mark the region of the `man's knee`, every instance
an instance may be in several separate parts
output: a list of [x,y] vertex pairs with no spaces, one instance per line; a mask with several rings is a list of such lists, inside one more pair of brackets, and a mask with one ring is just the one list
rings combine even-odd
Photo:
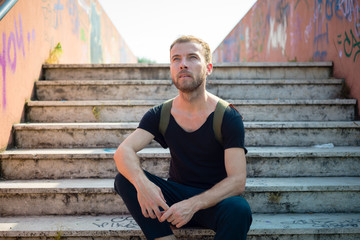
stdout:
[[120,173],[118,173],[115,178],[114,187],[115,191],[120,195],[123,195],[123,193],[127,193],[131,188],[134,188],[132,184]]
[[250,227],[252,220],[252,214],[251,209],[248,203],[244,198],[240,197],[231,197],[224,200],[220,203],[221,205],[222,212],[223,216],[226,220],[227,223],[231,222],[234,223],[240,223],[238,222],[248,223]]

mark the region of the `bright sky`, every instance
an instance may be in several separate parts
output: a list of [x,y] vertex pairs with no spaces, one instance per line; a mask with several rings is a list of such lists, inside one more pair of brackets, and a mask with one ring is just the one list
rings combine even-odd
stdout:
[[208,42],[212,52],[219,45],[254,4],[257,0],[183,0],[179,1],[169,0],[98,0],[109,17],[133,53],[138,57],[143,57],[154,60],[158,63],[169,63],[169,48],[172,42],[181,35],[192,35],[199,37]]

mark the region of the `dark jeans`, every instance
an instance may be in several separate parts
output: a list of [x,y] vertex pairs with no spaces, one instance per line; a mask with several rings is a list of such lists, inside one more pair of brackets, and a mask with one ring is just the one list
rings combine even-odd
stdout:
[[[240,196],[236,196],[225,199],[213,207],[196,212],[190,222],[183,227],[201,227],[211,229],[216,231],[215,240],[246,240],[247,235],[252,221],[252,215],[250,207],[246,200]],[[115,190],[122,198],[131,214],[142,230],[147,239],[155,239],[173,234],[168,222],[161,223],[157,219],[145,218],[141,212],[141,208],[138,202],[136,189],[127,179],[120,174],[115,177]],[[145,171],[145,173],[151,181],[160,187],[168,205],[171,206],[173,204],[201,193],[206,190],[191,187],[160,178]]]

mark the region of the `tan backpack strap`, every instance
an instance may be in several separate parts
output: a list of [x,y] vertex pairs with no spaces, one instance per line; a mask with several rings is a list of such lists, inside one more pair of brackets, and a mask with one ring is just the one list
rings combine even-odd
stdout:
[[224,114],[226,109],[230,104],[227,102],[221,99],[220,98],[216,106],[216,108],[214,113],[213,124],[213,128],[216,140],[222,145],[223,145],[221,129],[222,122]]
[[162,104],[160,119],[159,125],[159,129],[160,133],[164,136],[168,126],[170,118],[171,110],[173,99],[169,99],[171,100],[168,100]]

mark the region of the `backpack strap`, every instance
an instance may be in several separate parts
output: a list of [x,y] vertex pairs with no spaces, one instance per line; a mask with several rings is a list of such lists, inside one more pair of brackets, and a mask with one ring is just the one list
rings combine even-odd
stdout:
[[168,100],[162,104],[160,119],[159,126],[159,130],[162,135],[165,136],[165,133],[167,129],[169,123],[171,112],[171,110],[173,99],[169,99],[171,100]]
[[[220,98],[216,106],[213,119],[213,129],[216,140],[222,145],[223,144],[222,140],[222,136],[221,129],[223,117],[226,109],[229,105],[233,106],[227,102],[221,99]],[[160,116],[159,129],[160,133],[164,136],[168,126],[170,118],[173,99],[170,99],[163,103],[162,106]]]
[[214,113],[213,122],[213,128],[215,137],[218,142],[222,145],[223,145],[221,129],[223,117],[226,109],[230,104],[227,102],[221,99],[220,98],[216,106],[216,108]]

